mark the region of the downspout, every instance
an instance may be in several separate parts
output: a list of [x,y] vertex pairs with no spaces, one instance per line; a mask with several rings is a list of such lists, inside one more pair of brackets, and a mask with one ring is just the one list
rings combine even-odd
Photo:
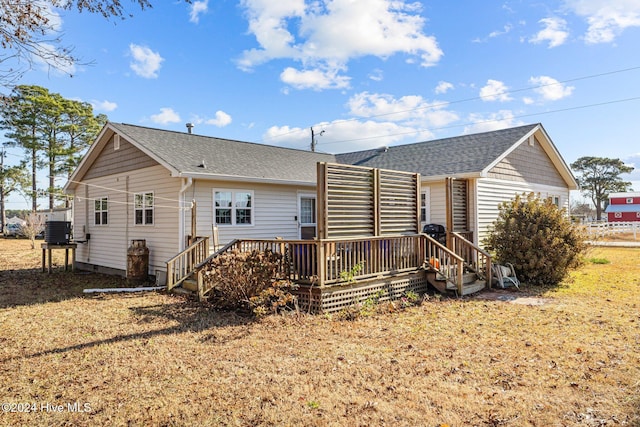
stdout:
[[184,214],[186,205],[185,196],[186,191],[191,187],[193,183],[193,179],[191,177],[183,178],[182,185],[179,194],[179,236],[178,234],[179,242],[179,251],[185,250],[185,219]]

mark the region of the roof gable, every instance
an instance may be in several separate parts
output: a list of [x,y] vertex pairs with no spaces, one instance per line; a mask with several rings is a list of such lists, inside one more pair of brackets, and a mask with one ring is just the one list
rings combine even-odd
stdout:
[[316,185],[316,166],[318,162],[335,162],[334,155],[231,140],[111,122],[106,125],[77,168],[64,189],[71,188],[99,164],[101,156],[112,137],[117,134],[154,162],[163,166],[175,177],[195,177],[205,179],[221,179],[243,181],[290,183],[303,183]]
[[544,130],[541,124],[532,124],[523,126],[494,131],[389,147],[379,149],[340,154],[336,155],[337,162],[386,169],[419,172],[423,178],[439,179],[450,176],[462,178],[467,177],[483,177],[488,175],[489,171],[502,161],[519,146],[533,136],[539,140],[542,148],[549,157],[554,167],[570,189],[577,189],[577,184],[573,175]]

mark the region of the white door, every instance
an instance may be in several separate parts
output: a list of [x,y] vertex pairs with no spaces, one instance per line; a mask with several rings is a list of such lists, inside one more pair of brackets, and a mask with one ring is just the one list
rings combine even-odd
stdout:
[[316,237],[316,196],[313,194],[299,194],[299,212],[298,221],[299,235],[300,239],[312,239]]

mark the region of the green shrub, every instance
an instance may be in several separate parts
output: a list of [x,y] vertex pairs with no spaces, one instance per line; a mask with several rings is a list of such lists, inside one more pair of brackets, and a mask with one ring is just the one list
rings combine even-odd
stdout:
[[490,228],[488,237],[484,239],[484,244],[495,256],[494,262],[503,263],[509,262],[513,264],[519,278],[522,282],[533,285],[555,285],[567,276],[570,269],[580,265],[587,248],[584,232],[572,223],[566,214],[565,210],[557,208],[550,199],[543,200],[530,193],[526,197],[517,195],[513,201],[501,203],[499,217]]
[[217,306],[225,309],[242,310],[251,310],[255,315],[260,316],[281,311],[287,307],[291,307],[296,305],[295,297],[288,291],[295,289],[296,285],[290,282],[287,278],[283,268],[282,255],[268,250],[262,251],[241,252],[236,250],[221,255],[211,260],[204,268],[203,280],[208,287],[214,287],[209,300]]

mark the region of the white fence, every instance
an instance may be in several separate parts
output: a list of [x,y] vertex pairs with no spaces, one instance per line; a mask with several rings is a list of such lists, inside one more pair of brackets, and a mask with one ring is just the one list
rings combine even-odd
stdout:
[[640,234],[640,221],[635,222],[600,222],[586,223],[585,227],[589,236],[598,237],[609,236],[615,234],[628,233],[632,233],[635,241]]

